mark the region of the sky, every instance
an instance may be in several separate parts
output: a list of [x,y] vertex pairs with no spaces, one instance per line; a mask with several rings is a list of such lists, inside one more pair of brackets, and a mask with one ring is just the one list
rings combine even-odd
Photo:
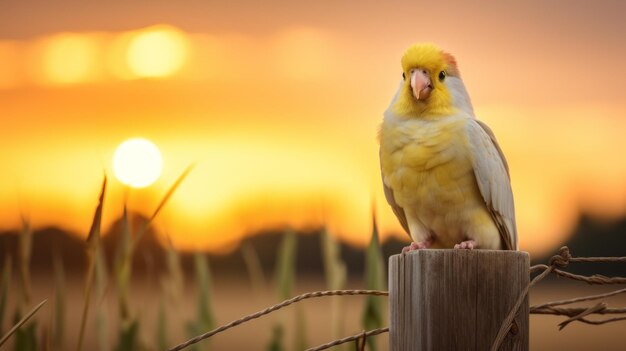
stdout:
[[[20,228],[21,216],[27,216],[35,227],[55,225],[86,236],[104,172],[111,180],[104,213],[104,229],[119,217],[125,198],[131,209],[149,215],[172,183],[189,164],[196,164],[155,224],[158,231],[169,235],[176,247],[220,252],[234,248],[242,237],[261,230],[281,228],[310,229],[326,224],[330,232],[357,246],[368,242],[373,207],[384,239],[392,234],[408,240],[385,202],[379,173],[377,132],[384,112],[401,79],[400,56],[414,42],[433,42],[455,56],[478,117],[492,127],[510,164],[521,249],[542,255],[563,244],[581,211],[607,218],[626,214],[626,93],[624,89],[626,52],[626,5],[621,1],[493,1],[465,2],[365,1],[355,2],[231,1],[220,4],[204,1],[26,1],[0,2],[0,230]],[[163,154],[163,173],[156,183],[146,188],[128,190],[112,174],[112,156],[118,144],[131,137],[149,138]]]

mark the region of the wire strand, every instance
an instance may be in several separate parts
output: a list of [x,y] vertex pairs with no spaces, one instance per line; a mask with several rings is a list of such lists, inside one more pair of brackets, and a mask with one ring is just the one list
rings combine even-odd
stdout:
[[275,311],[290,305],[306,299],[330,296],[361,295],[386,296],[388,295],[388,291],[371,290],[334,290],[330,291],[321,291],[306,293],[287,300],[252,314],[248,315],[193,338],[172,348],[168,349],[168,351],[178,351],[212,336],[244,323]]

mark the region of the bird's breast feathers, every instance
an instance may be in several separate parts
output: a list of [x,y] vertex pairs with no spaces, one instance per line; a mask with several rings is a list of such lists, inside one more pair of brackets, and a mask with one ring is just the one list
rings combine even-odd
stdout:
[[404,209],[410,226],[419,231],[415,224],[437,234],[435,247],[449,247],[461,241],[466,230],[475,228],[490,235],[477,237],[486,246],[495,248],[499,246],[497,231],[486,209],[485,203],[480,194],[474,173],[467,131],[467,123],[474,123],[471,116],[460,114],[433,120],[385,118],[380,133],[382,175],[385,185],[392,190],[397,205]]
[[468,139],[464,129],[469,117],[461,114],[435,119],[395,118],[392,114],[385,117],[380,134],[382,175],[385,184],[393,190],[396,201],[401,207],[406,207],[418,202],[423,202],[435,194],[441,200],[445,200],[440,197],[460,196],[461,186],[468,185],[472,188],[471,183],[462,184],[474,179],[465,179],[472,173],[472,166],[470,156],[468,152]]

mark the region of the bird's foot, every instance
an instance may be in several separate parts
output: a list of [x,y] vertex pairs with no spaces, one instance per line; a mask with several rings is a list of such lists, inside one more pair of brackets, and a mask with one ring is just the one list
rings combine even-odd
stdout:
[[412,242],[410,245],[403,248],[402,251],[403,254],[411,251],[430,248],[429,247],[431,246],[432,242],[431,240],[425,240],[427,241],[417,242]]
[[471,250],[475,248],[477,244],[476,243],[474,240],[467,240],[455,245],[454,248],[457,249],[467,249]]

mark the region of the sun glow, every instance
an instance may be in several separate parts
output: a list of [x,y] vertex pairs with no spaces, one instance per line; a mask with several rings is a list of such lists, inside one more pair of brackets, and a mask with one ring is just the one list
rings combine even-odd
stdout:
[[6,89],[11,88],[19,84],[19,43],[8,41],[0,41],[0,62],[3,62],[0,66],[0,89]]
[[[167,234],[176,248],[224,252],[252,233],[285,227],[303,231],[322,224],[332,233],[356,245],[368,244],[373,201],[382,241],[394,233],[408,240],[385,199],[381,184],[376,136],[382,115],[400,80],[398,57],[415,37],[401,26],[397,32],[376,33],[369,22],[363,28],[343,33],[332,26],[273,25],[266,30],[233,32],[188,25],[195,32],[184,32],[173,25],[159,25],[116,32],[48,33],[28,39],[0,38],[0,148],[7,152],[0,152],[0,230],[19,230],[23,213],[32,214],[33,228],[55,226],[84,235],[91,222],[104,168],[128,186],[150,188],[129,192],[119,183],[109,187],[102,224],[105,231],[121,217],[121,203],[128,200],[128,208],[149,217],[162,195],[190,163],[198,164],[173,195],[155,223],[155,231]],[[608,219],[626,214],[626,165],[618,150],[626,150],[626,105],[620,83],[626,71],[617,69],[610,75],[576,75],[581,62],[598,62],[606,67],[619,68],[624,53],[615,45],[580,51],[580,39],[567,46],[544,46],[540,64],[517,44],[506,50],[486,42],[472,47],[446,40],[443,31],[437,40],[457,56],[478,117],[493,129],[510,164],[521,249],[543,255],[564,244],[582,212]],[[111,166],[116,146],[130,136],[147,133],[160,147],[168,167],[161,169],[161,155],[152,144],[152,161],[141,149],[118,150]],[[554,71],[565,72],[555,84],[536,84],[536,76],[548,76]],[[506,70],[511,78],[494,84],[490,78]],[[584,102],[577,98],[580,86],[587,86]],[[146,25],[144,19],[133,25]]]
[[177,72],[183,65],[187,59],[188,53],[188,43],[183,33],[175,28],[168,26],[157,26],[149,29],[136,35],[131,41],[128,48],[127,61],[130,68],[135,74],[141,77],[162,77],[169,76]]
[[140,138],[131,138],[120,144],[116,150],[113,157],[113,170],[116,177],[123,183],[135,188],[142,188],[152,184],[159,178],[162,170],[162,159],[161,154],[157,147],[153,143],[146,139]]
[[44,47],[42,56],[43,72],[47,80],[54,83],[63,84],[80,83],[88,80],[96,76],[98,56],[98,45],[94,40],[86,35],[70,33],[62,33],[47,40]]

